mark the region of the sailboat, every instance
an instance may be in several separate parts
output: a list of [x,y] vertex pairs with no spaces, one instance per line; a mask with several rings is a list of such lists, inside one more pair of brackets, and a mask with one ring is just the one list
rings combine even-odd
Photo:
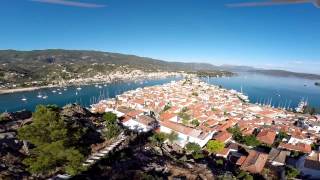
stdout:
[[27,98],[23,96],[21,99],[21,100],[25,102],[26,100],[27,102]]

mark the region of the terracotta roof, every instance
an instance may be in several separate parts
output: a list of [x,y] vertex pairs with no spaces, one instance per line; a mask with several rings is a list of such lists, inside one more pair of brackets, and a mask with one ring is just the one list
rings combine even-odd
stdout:
[[222,131],[218,133],[218,134],[213,137],[213,139],[218,140],[216,141],[224,142],[224,143],[230,139],[231,139],[232,136],[233,135],[226,131]]
[[254,174],[255,173],[260,173],[263,169],[265,165],[268,158],[268,154],[261,153],[253,150],[252,149],[249,153],[249,154],[245,160],[242,164],[240,168],[241,169],[245,171],[247,171]]
[[257,135],[257,139],[263,143],[270,145],[272,145],[274,142],[276,136],[276,132],[269,130],[263,130]]
[[305,153],[310,153],[311,151],[311,146],[307,144],[300,143],[294,144],[296,145],[292,144],[286,143],[281,142],[279,145],[279,148],[282,148],[290,150],[297,151]]
[[166,112],[162,113],[160,116],[160,120],[163,121],[168,121],[172,118],[178,115],[172,113]]
[[144,112],[140,110],[133,110],[127,113],[126,114],[126,115],[134,118],[138,115]]

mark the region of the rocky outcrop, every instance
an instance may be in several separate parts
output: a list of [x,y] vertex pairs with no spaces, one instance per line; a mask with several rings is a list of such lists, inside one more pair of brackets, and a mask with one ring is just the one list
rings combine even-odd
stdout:
[[23,148],[23,142],[16,138],[17,133],[17,129],[29,121],[31,116],[31,112],[27,111],[19,111],[21,112],[10,113],[6,113],[2,114],[2,120],[0,123],[0,179],[22,179],[30,175],[25,169],[25,167],[22,163],[22,161],[27,154]]

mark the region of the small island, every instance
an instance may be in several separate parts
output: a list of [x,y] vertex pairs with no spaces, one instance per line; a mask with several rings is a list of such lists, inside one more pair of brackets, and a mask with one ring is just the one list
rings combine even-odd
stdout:
[[315,86],[320,86],[320,82],[315,82]]

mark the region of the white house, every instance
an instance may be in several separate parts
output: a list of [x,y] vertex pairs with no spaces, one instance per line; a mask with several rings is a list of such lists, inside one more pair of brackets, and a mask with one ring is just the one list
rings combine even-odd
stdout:
[[147,132],[151,130],[152,130],[157,127],[157,121],[154,119],[148,116],[144,115],[141,115],[137,117],[130,117],[123,121],[122,120],[122,124],[132,130],[140,132]]
[[193,142],[198,144],[202,147],[206,145],[207,143],[212,137],[214,133],[214,132],[209,133],[207,132],[203,132],[203,131],[191,128],[178,123],[167,121],[160,121],[160,132],[169,133],[173,132],[172,131],[178,134],[178,139],[176,143],[181,146],[183,147],[189,142]]

